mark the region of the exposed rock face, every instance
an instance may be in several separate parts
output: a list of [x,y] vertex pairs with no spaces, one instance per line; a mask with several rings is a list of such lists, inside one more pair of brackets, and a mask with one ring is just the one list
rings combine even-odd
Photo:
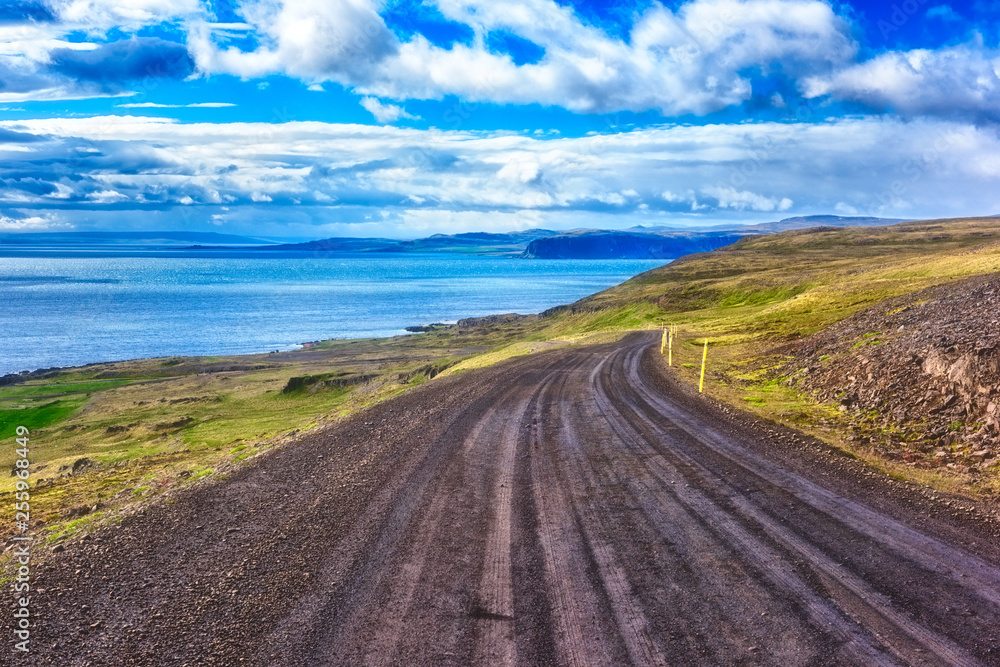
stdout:
[[794,355],[792,381],[822,400],[839,402],[854,418],[861,432],[876,445],[893,451],[906,460],[920,460],[920,452],[938,463],[966,469],[988,467],[997,463],[1000,448],[1000,275],[992,274],[936,287],[881,303],[796,344],[789,351]]

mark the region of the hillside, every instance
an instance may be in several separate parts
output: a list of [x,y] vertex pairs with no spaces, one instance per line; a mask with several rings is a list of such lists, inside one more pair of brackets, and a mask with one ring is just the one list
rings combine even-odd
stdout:
[[[988,220],[960,220],[863,229],[820,229],[744,239],[714,252],[697,254],[542,317],[503,315],[432,327],[427,334],[382,340],[326,341],[299,351],[240,357],[153,359],[38,372],[11,378],[0,390],[9,426],[26,423],[32,435],[32,573],[45,587],[36,597],[40,664],[110,664],[132,655],[142,664],[275,664],[275,644],[288,664],[317,664],[334,654],[341,664],[495,664],[504,642],[528,664],[588,664],[597,647],[605,664],[683,664],[699,651],[713,651],[706,664],[779,664],[792,653],[820,664],[991,664],[996,653],[1000,600],[997,409],[1000,233]],[[575,628],[570,661],[532,638],[566,636],[548,613],[569,608]],[[14,475],[0,479],[0,538],[15,531]],[[679,324],[672,368],[658,350],[659,326]],[[516,617],[529,632],[470,632],[469,617],[491,628]],[[706,395],[696,393],[696,379],[704,341],[711,343]],[[879,641],[857,656],[842,638],[849,631]],[[678,617],[698,624],[689,641],[675,645]],[[0,569],[16,572],[15,550],[5,550]],[[426,646],[446,646],[448,655],[421,659]],[[619,646],[642,642],[634,660]],[[13,470],[14,449],[0,462]]]
[[670,232],[656,233],[624,232],[597,230],[584,230],[536,239],[530,242],[521,256],[527,258],[554,259],[672,259],[692,253],[710,251],[732,243],[742,238],[742,234],[730,232]]
[[[1000,226],[994,218],[967,218],[906,223],[876,228],[818,228],[747,237],[714,252],[689,255],[565,307],[564,311],[574,313],[653,306],[667,316],[681,313],[743,339],[767,335],[805,335],[849,315],[863,305],[963,276],[979,275],[999,269]],[[747,330],[747,318],[754,322]]]
[[[757,235],[824,226],[843,227],[892,225],[904,221],[869,217],[847,217],[828,215],[816,215],[790,218],[775,222],[746,225],[716,225],[708,227],[688,228],[673,226],[632,227],[624,230],[578,229],[561,232],[545,229],[533,229],[500,233],[488,232],[466,232],[454,234],[438,234],[411,240],[376,238],[337,237],[295,243],[280,243],[242,248],[247,250],[313,252],[425,252],[507,256],[548,259],[673,259],[687,254],[710,251],[734,242],[747,235]],[[207,250],[212,246],[200,245],[188,249]]]
[[690,255],[575,303],[548,312],[542,338],[599,330],[659,327],[668,322],[680,326],[675,353],[678,374],[694,383],[704,340],[711,344],[707,391],[718,398],[780,422],[803,428],[896,474],[951,488],[961,487],[988,494],[1000,493],[995,467],[998,450],[995,417],[1000,376],[991,356],[996,334],[995,276],[1000,270],[1000,226],[993,217],[918,222],[871,228],[820,228],[747,238],[713,252]]
[[946,466],[966,472],[975,469],[985,470],[1000,461],[1000,299],[1000,274],[993,273],[937,286],[881,302],[782,350],[791,357],[786,367],[788,382],[826,402],[834,403],[851,420],[852,438],[878,448],[883,455],[929,467]]
[[[436,376],[467,372],[516,356],[590,340],[612,341],[623,331],[678,325],[672,373],[683,381],[695,384],[704,340],[710,343],[706,391],[710,396],[805,431],[902,478],[946,488],[989,495],[998,494],[995,429],[998,379],[995,360],[997,284],[989,275],[1000,272],[1000,228],[991,217],[914,223],[876,228],[825,228],[744,238],[721,249],[687,256],[605,291],[537,317],[503,316],[433,328],[429,333],[394,339],[321,343],[297,352],[240,357],[159,359],[44,371],[6,379],[0,390],[1,415],[27,424],[46,446],[36,450],[37,508],[47,534],[54,536],[100,520],[106,504],[142,504],[197,477],[212,474],[307,429]],[[12,450],[0,462],[11,465]]]
[[520,252],[536,239],[557,234],[555,231],[543,229],[531,229],[523,231],[503,233],[471,232],[447,235],[443,234],[436,234],[429,237],[408,241],[402,241],[385,251],[396,252],[449,252],[483,254],[515,254]]
[[862,216],[813,215],[788,218],[775,222],[754,224],[740,227],[740,231],[755,231],[759,233],[774,233],[784,231],[822,227],[863,227],[885,226],[908,222],[908,220]]
[[267,251],[363,252],[436,252],[483,255],[515,255],[523,251],[532,240],[558,233],[550,230],[532,229],[523,231],[506,233],[472,232],[448,235],[440,234],[413,240],[400,240],[376,238],[352,238],[348,237],[332,238],[293,244],[280,244],[258,248]]

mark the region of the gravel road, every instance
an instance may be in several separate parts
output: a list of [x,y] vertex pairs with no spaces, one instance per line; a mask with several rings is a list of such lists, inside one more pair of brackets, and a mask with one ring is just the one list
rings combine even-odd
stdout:
[[[4,653],[10,664],[69,665],[783,665],[1000,665],[1000,555],[995,524],[948,504],[954,502],[872,472],[813,440],[717,404],[674,382],[656,351],[657,335],[634,334],[615,344],[563,348],[431,382],[302,441],[282,447],[215,484],[199,487],[73,544],[34,572],[32,652],[27,656]],[[963,505],[986,514],[996,508]]]

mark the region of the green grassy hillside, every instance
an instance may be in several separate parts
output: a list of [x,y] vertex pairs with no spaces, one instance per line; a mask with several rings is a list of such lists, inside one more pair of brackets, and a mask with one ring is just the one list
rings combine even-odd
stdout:
[[[679,336],[674,350],[675,372],[695,384],[705,339],[710,345],[706,393],[770,419],[801,428],[895,476],[951,490],[993,496],[1000,494],[1000,485],[995,469],[988,475],[961,475],[949,470],[930,470],[885,458],[882,449],[859,442],[851,418],[835,402],[823,402],[796,389],[786,352],[794,343],[879,302],[968,277],[1000,272],[1000,218],[974,218],[907,223],[879,228],[823,228],[747,238],[714,252],[691,255],[554,312],[534,336],[540,340],[585,333],[678,325]],[[898,426],[877,415],[868,415],[865,443],[880,439],[871,435],[872,427],[894,432]]]
[[973,218],[912,223],[876,228],[822,228],[746,238],[719,250],[686,256],[664,267],[646,272],[620,285],[594,295],[558,311],[544,333],[662,326],[665,322],[682,323],[709,335],[713,344],[737,345],[806,335],[839,320],[865,305],[960,277],[1000,271],[1000,218]]
[[[1000,271],[1000,218],[981,218],[907,223],[890,227],[818,229],[747,238],[715,252],[692,255],[539,318],[467,328],[452,326],[421,335],[387,340],[325,342],[297,352],[224,358],[169,358],[99,365],[44,374],[0,389],[0,434],[6,439],[18,424],[30,427],[32,435],[33,523],[53,540],[99,519],[113,508],[144,503],[164,492],[230,466],[294,434],[421,383],[442,371],[452,373],[578,341],[608,340],[625,331],[679,325],[674,371],[695,383],[703,340],[711,342],[707,393],[767,417],[799,426],[896,474],[955,489],[970,486],[954,476],[898,466],[848,442],[841,413],[782,382],[780,345],[808,336],[878,301],[969,276]],[[0,503],[10,510],[14,477],[0,476]],[[14,453],[0,453],[0,467],[10,469]],[[2,510],[0,526],[11,526],[7,510]]]

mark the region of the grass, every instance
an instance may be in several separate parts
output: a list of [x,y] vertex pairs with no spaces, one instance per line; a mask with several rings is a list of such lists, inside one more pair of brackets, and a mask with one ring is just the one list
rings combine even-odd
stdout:
[[[890,227],[807,230],[750,238],[714,252],[691,255],[561,309],[549,317],[475,329],[451,327],[415,336],[380,339],[324,341],[296,352],[236,357],[175,357],[93,365],[46,374],[0,390],[0,437],[9,438],[18,424],[31,429],[32,469],[32,505],[34,526],[50,537],[93,525],[67,513],[84,508],[85,516],[118,517],[113,508],[148,502],[171,489],[214,476],[278,443],[441,375],[458,373],[561,345],[613,340],[629,331],[679,325],[674,347],[675,369],[686,381],[697,382],[703,339],[710,341],[707,393],[770,419],[806,429],[866,461],[871,455],[843,440],[835,407],[821,404],[772,379],[775,346],[813,333],[879,301],[968,276],[1000,271],[1000,229],[995,218],[909,223]],[[945,473],[921,471],[871,459],[888,472],[939,485],[959,484]],[[11,529],[13,477],[0,475],[0,537]],[[281,392],[292,377],[362,378],[339,386],[311,381],[287,394]],[[14,460],[13,447],[0,448],[0,470],[9,469]],[[879,333],[873,332],[857,343],[877,345]]]
[[969,219],[883,227],[808,230],[744,239],[733,245],[713,252],[691,255],[583,300],[566,309],[549,327],[592,330],[622,326],[640,328],[675,323],[700,327],[727,344],[742,345],[755,340],[770,340],[808,335],[846,317],[866,305],[954,279],[1000,270],[1000,230],[995,219]]
[[[66,419],[82,406],[84,400],[76,399],[50,401],[39,404],[31,403],[15,408],[0,408],[0,438],[7,439],[14,437],[17,427],[24,426],[33,432],[50,426]],[[14,459],[9,452],[6,456],[0,455],[0,465],[7,464],[6,458]]]
[[22,397],[29,397],[78,393],[88,393],[126,384],[127,380],[117,381],[73,382],[61,383],[57,382],[47,383],[29,383],[7,387],[0,387],[0,400]]
[[[525,332],[514,326],[506,330],[472,332],[451,330],[437,334],[374,340],[330,341],[295,352],[249,356],[152,359],[95,365],[49,373],[12,386],[0,387],[0,437],[11,438],[18,424],[30,429],[32,526],[46,536],[59,535],[93,524],[72,513],[113,517],[133,503],[147,503],[166,492],[201,479],[214,476],[280,442],[421,383],[458,362],[502,345]],[[14,524],[11,496],[17,478],[0,473],[0,536],[8,536]],[[289,393],[282,393],[290,378],[311,376],[338,380],[332,383],[318,382]],[[16,457],[13,447],[0,448],[0,470],[9,471]]]
[[[566,307],[534,334],[541,339],[582,331],[661,328],[671,323],[680,326],[674,348],[675,370],[688,381],[697,383],[702,341],[707,337],[710,344],[706,393],[765,417],[813,432],[835,446],[891,474],[949,490],[996,493],[992,482],[978,489],[945,472],[930,472],[886,461],[846,440],[847,427],[833,405],[824,405],[770,379],[780,358],[780,345],[810,335],[880,301],[971,276],[1000,272],[1000,225],[995,217],[911,223],[879,228],[813,229],[744,239],[726,248],[686,257]],[[882,344],[884,333],[871,331],[852,343],[856,348]]]
[[566,345],[566,342],[546,341],[529,341],[527,342],[517,342],[483,354],[477,355],[461,362],[445,370],[441,375],[448,375],[473,369],[487,367],[505,360],[544,350]]

